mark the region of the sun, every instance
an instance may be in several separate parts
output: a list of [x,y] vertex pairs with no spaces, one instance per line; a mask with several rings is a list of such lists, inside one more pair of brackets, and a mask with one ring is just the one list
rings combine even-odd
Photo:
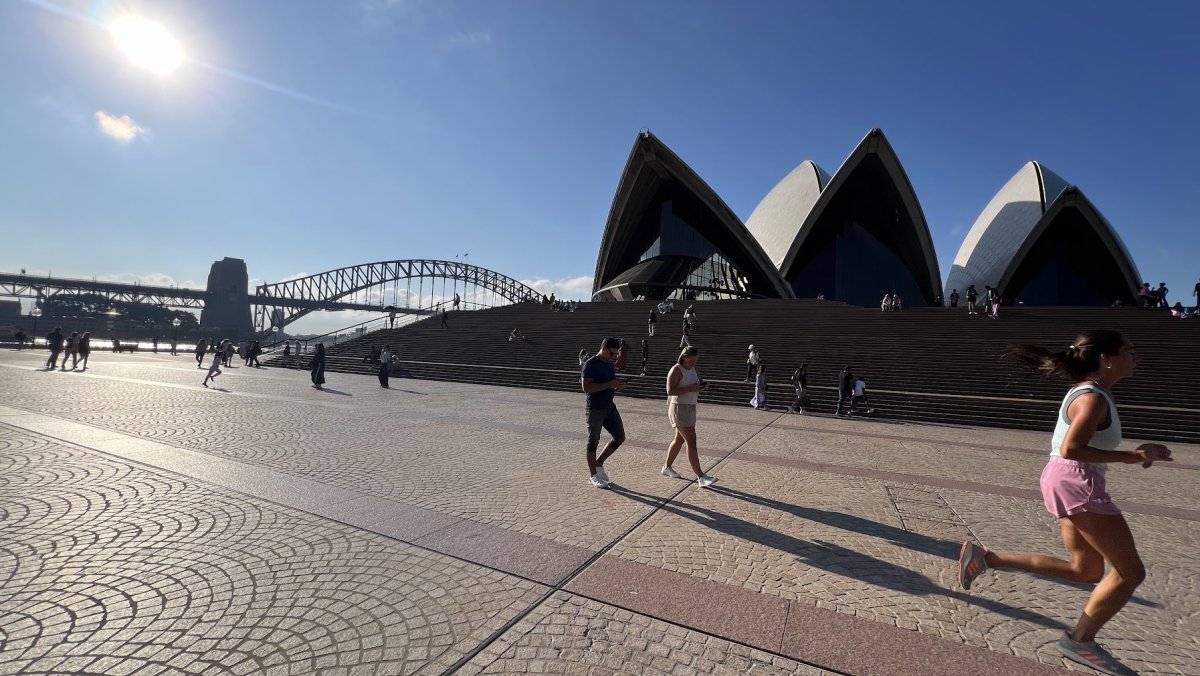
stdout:
[[123,15],[113,22],[110,29],[118,48],[123,52],[137,65],[160,75],[169,75],[181,65],[184,57],[181,45],[162,25],[137,15]]

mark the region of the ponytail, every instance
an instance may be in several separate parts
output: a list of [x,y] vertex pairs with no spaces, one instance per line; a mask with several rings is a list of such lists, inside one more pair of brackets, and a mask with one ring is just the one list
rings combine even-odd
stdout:
[[1116,355],[1127,342],[1119,332],[1107,330],[1085,331],[1076,337],[1075,341],[1063,350],[1056,352],[1032,344],[1013,345],[1009,347],[1004,357],[1024,366],[1039,371],[1044,375],[1057,377],[1077,382],[1083,380],[1100,369],[1100,356],[1105,355]]

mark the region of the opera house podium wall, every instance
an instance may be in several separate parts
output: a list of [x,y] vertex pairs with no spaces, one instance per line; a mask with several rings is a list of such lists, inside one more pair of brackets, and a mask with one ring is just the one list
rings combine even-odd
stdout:
[[[1200,344],[1200,320],[1171,318],[1167,312],[1131,308],[1002,308],[999,320],[968,314],[964,308],[927,308],[888,313],[831,302],[796,300],[697,301],[697,322],[691,340],[701,351],[700,370],[715,386],[701,396],[702,403],[746,406],[753,393],[752,383],[745,383],[747,345],[755,343],[767,365],[771,408],[780,411],[791,401],[790,372],[807,361],[815,415],[834,412],[836,373],[845,365],[868,378],[868,391],[878,419],[1013,428],[1048,431],[1054,426],[1055,412],[1068,384],[1027,374],[1001,358],[1007,345],[1021,341],[1066,348],[1081,329],[1098,328],[1120,329],[1137,346],[1141,360],[1136,376],[1115,388],[1126,437],[1200,443],[1200,365],[1194,358],[1195,345]],[[435,317],[399,329],[379,331],[330,349],[327,368],[334,372],[373,374],[377,367],[362,361],[372,346],[390,344],[401,362],[398,377],[562,390],[567,409],[582,407],[577,356],[581,349],[594,352],[604,336],[623,336],[630,342],[628,387],[619,395],[664,399],[664,376],[677,357],[682,314],[661,316],[651,347],[646,377],[637,376],[650,303],[586,303],[578,313],[552,312],[547,306],[527,304],[450,314],[450,329],[441,329]],[[525,342],[509,343],[506,336],[516,327],[529,337]],[[274,359],[275,365],[304,366],[307,358]]]

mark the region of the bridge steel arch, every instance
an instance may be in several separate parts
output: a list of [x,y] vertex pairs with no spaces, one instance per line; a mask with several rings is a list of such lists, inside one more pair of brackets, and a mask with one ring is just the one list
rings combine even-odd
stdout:
[[[317,303],[334,301],[359,292],[376,288],[383,289],[387,284],[402,280],[455,280],[487,290],[511,303],[515,303],[541,299],[541,293],[519,281],[500,273],[464,262],[426,259],[404,259],[362,264],[346,267],[283,282],[258,286],[253,297],[256,303],[256,323],[260,330],[267,329],[271,319],[266,309],[272,298],[298,299]],[[293,322],[319,307],[290,307],[283,310],[282,322],[271,322],[281,327]],[[435,292],[431,289],[429,307],[420,307],[423,298],[418,301],[418,308],[396,308],[399,312],[413,314],[430,314],[437,310],[432,300]]]

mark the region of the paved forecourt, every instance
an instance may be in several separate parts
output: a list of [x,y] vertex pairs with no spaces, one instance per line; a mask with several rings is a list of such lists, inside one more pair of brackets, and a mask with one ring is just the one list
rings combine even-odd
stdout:
[[[619,400],[630,441],[606,465],[614,487],[602,492],[587,483],[581,395],[394,378],[390,391],[366,377],[331,374],[325,392],[312,389],[304,372],[233,367],[206,391],[191,356],[95,354],[88,372],[47,373],[37,368],[46,353],[0,351],[0,581],[0,673],[485,673],[536,672],[959,674],[1051,673],[1077,669],[1059,656],[1052,643],[1084,605],[1088,589],[1023,574],[987,574],[967,593],[953,579],[959,541],[974,537],[989,547],[1063,553],[1056,525],[1041,507],[1036,484],[1049,440],[1039,433],[899,425],[702,406],[699,428],[704,463],[721,480],[708,491],[657,474],[670,433],[662,401]],[[1176,447],[1174,466],[1112,468],[1108,483],[1131,523],[1150,573],[1133,602],[1105,629],[1100,640],[1141,673],[1200,674],[1200,487],[1200,447]]]

